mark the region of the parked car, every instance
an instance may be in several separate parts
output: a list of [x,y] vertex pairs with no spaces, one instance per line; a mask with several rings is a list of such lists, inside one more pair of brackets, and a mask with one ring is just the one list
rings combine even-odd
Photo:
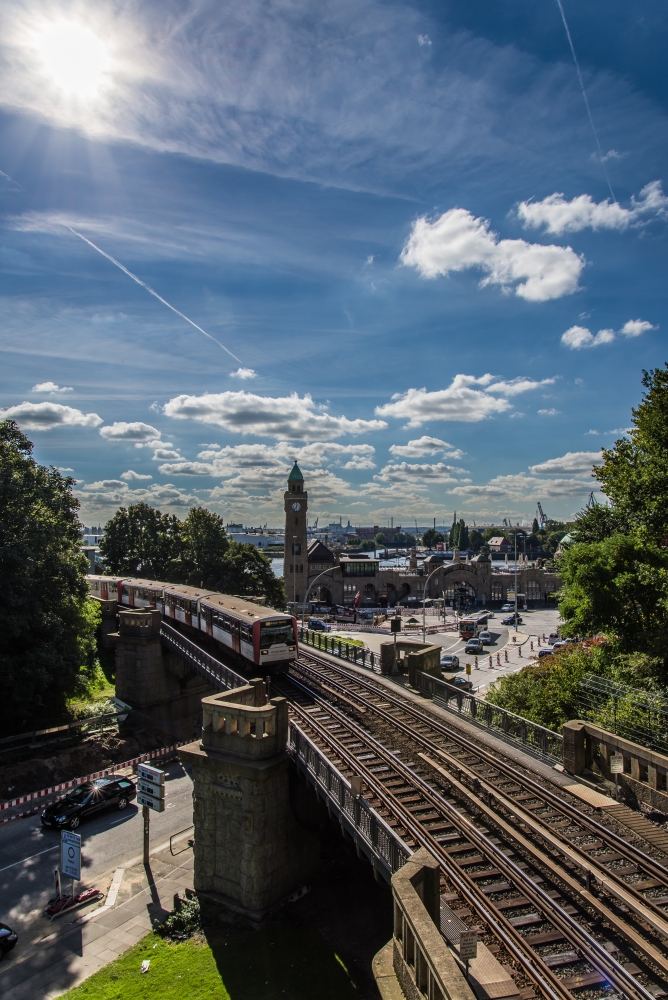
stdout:
[[460,664],[459,657],[453,654],[444,654],[441,655],[440,662],[441,669],[445,672],[460,669]]
[[0,958],[9,952],[15,947],[18,937],[17,933],[7,925],[3,923],[0,923]]
[[483,647],[479,637],[472,637],[466,642],[465,652],[469,654],[477,654],[483,652]]
[[327,632],[331,632],[331,626],[323,621],[322,619],[310,619],[308,623],[308,629],[314,631]]
[[511,603],[506,603],[501,607],[501,611],[504,612],[513,612],[515,609],[515,605]]
[[551,633],[548,637],[548,643],[551,645],[555,642],[560,640],[561,637],[560,637],[559,633],[555,632],[556,633]]
[[554,651],[558,649],[565,648],[570,644],[564,640],[558,640],[552,644],[552,650]]
[[547,649],[543,648],[538,651],[538,657],[539,659],[553,655],[553,650],[551,649]]
[[482,645],[487,644],[494,642],[492,636],[490,632],[485,630],[485,631],[480,632],[478,637]]
[[[506,617],[502,619],[501,623],[504,625],[511,625],[511,626],[515,624],[515,614]],[[517,625],[522,624],[522,618],[518,613],[517,618]]]
[[47,806],[41,814],[41,825],[58,828],[68,827],[73,830],[79,827],[81,820],[110,808],[125,809],[130,801],[136,797],[136,787],[133,781],[125,777],[120,778],[106,777],[79,785],[63,798]]

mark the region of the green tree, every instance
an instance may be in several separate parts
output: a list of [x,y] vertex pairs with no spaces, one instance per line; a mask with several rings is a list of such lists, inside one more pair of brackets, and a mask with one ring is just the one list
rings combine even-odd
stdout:
[[113,575],[125,575],[154,580],[163,580],[173,582],[184,582],[182,564],[182,541],[179,520],[173,515],[164,514],[144,502],[125,508],[121,507],[105,526],[104,536],[99,547],[108,572]]
[[452,543],[452,547],[456,547],[462,550],[467,550],[469,547],[469,531],[463,519],[460,519],[455,528],[456,542]]
[[[483,545],[483,536],[477,529],[473,529],[470,533],[469,538],[469,548],[475,553],[479,553]],[[486,551],[489,551],[488,547]]]
[[429,528],[423,533],[421,541],[422,541],[422,545],[428,548],[433,548],[436,544],[443,543],[444,537],[442,533],[433,528]]
[[386,541],[385,535],[384,533],[379,531],[376,535],[375,538],[375,542],[379,545],[384,545]]
[[453,521],[450,530],[448,538],[448,546],[453,549],[459,547],[459,523]]
[[225,593],[253,596],[262,596],[266,598],[269,606],[282,611],[286,605],[284,581],[276,578],[271,568],[270,560],[257,548],[249,543],[242,544],[231,541],[224,558],[224,576],[221,582],[221,588]]
[[540,527],[537,518],[533,518],[532,529],[532,535],[537,535],[538,531],[539,533]]
[[74,479],[62,476],[56,469],[39,466],[32,457],[32,444],[13,421],[0,422],[0,576],[3,586],[3,599],[0,608],[0,666],[3,694],[0,704],[0,730],[6,733],[63,716],[67,698],[82,692],[88,678],[94,675],[96,664],[95,632],[99,617],[93,602],[89,601],[86,581],[87,561],[80,548],[81,525],[77,515],[79,503],[72,493]]
[[180,575],[186,584],[199,587],[213,588],[221,585],[225,574],[225,557],[231,543],[226,533],[223,518],[203,507],[191,508],[186,518],[180,525]]

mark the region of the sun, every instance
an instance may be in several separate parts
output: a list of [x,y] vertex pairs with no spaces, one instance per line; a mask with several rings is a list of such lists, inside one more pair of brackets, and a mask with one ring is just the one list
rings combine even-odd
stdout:
[[41,57],[44,70],[54,84],[68,96],[83,99],[94,97],[103,85],[105,76],[110,64],[109,54],[105,43],[88,28],[75,22],[61,21],[44,28],[40,31],[35,40],[36,47]]

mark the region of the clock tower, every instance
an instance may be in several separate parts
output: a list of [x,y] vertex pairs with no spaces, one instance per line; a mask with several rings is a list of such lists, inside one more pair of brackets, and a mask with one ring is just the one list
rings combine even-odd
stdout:
[[284,564],[284,582],[288,602],[302,603],[305,599],[308,585],[307,520],[307,494],[304,488],[303,476],[295,460],[294,465],[288,478],[287,489],[284,495],[285,523]]

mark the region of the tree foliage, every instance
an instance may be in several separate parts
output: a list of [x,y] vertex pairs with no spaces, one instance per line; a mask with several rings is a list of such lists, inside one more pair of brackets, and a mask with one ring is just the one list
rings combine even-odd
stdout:
[[643,373],[642,383],[646,392],[638,407],[632,409],[632,426],[627,436],[617,441],[611,449],[603,451],[603,463],[592,471],[609,500],[608,505],[592,504],[578,514],[573,530],[574,541],[560,559],[559,570],[564,583],[559,606],[566,623],[565,634],[602,632],[613,638],[621,652],[637,651],[660,659],[668,665],[668,450],[668,370],[667,366]]
[[0,605],[0,666],[3,694],[0,704],[0,728],[5,732],[20,730],[45,719],[51,720],[64,713],[67,698],[79,693],[96,666],[95,632],[100,614],[89,599],[85,575],[88,563],[80,548],[81,525],[77,515],[79,503],[72,493],[74,479],[62,476],[56,469],[39,466],[32,457],[32,444],[13,421],[0,422],[0,576],[3,586],[3,599]]
[[252,544],[238,544],[230,540],[226,533],[223,520],[219,515],[200,507],[191,509],[183,522],[172,515],[163,514],[143,502],[126,508],[120,508],[105,527],[105,535],[100,547],[109,573],[190,585],[225,593],[264,597],[273,608],[285,607],[284,583],[274,576],[269,559]]
[[437,544],[444,542],[444,537],[442,533],[433,528],[429,528],[423,533],[421,541],[422,541],[422,545],[428,548],[432,548]]
[[453,522],[450,532],[449,539],[449,548],[456,548],[463,550],[468,550],[469,546],[469,530],[462,518],[457,522]]

